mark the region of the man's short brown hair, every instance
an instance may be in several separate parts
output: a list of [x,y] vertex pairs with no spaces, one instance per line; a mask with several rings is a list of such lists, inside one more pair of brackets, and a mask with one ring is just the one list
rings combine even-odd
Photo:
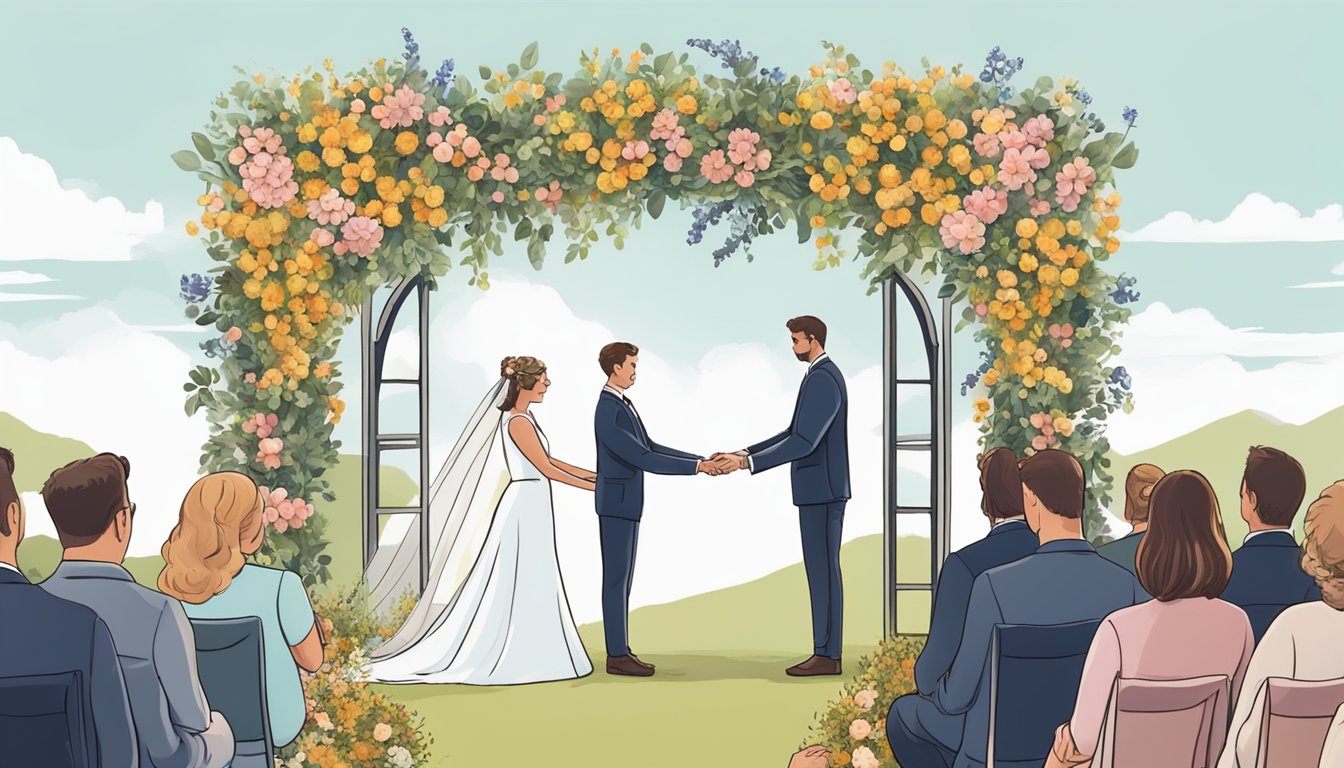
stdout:
[[815,316],[805,315],[790,319],[786,324],[791,333],[802,333],[807,337],[815,338],[824,349],[827,333],[827,329],[825,323]]
[[7,513],[10,504],[17,502],[19,498],[13,479],[15,464],[14,456],[11,450],[0,446],[0,535],[8,536],[12,534],[8,524]]
[[980,484],[982,491],[982,512],[992,520],[998,520],[1024,515],[1023,505],[1022,486],[1018,462],[1015,453],[1009,448],[999,447],[983,455],[979,460],[980,474]]
[[1226,541],[1216,496],[1207,479],[1196,471],[1182,470],[1166,475],[1156,483],[1150,498],[1149,526],[1137,549],[1136,568],[1141,585],[1158,601],[1197,597],[1215,598],[1221,595],[1230,578],[1233,567],[1231,552]]
[[52,472],[42,489],[42,496],[64,548],[85,546],[94,542],[108,529],[118,511],[129,506],[127,486],[129,463],[125,457],[109,453],[101,453],[92,457],[72,462]]
[[1023,462],[1020,469],[1022,483],[1034,493],[1048,510],[1058,516],[1070,519],[1082,519],[1084,496],[1084,479],[1080,463],[1069,453],[1054,449],[1047,449],[1036,453]]
[[1281,450],[1264,446],[1251,446],[1242,479],[1247,491],[1256,494],[1256,513],[1262,522],[1268,525],[1290,526],[1305,497],[1305,475],[1300,463],[1293,457]]
[[611,376],[616,365],[623,365],[628,358],[639,354],[639,349],[636,345],[626,342],[614,342],[603,347],[599,354],[599,365],[605,375]]

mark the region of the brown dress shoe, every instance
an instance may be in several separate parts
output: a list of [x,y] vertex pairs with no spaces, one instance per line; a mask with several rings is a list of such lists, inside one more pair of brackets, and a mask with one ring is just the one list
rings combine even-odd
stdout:
[[654,676],[654,667],[638,661],[629,655],[616,657],[608,656],[606,666],[607,674],[614,675],[645,677]]
[[654,670],[656,669],[655,665],[643,661],[632,651],[627,655],[639,665],[647,668],[650,670]]
[[840,660],[814,655],[805,661],[786,670],[787,675],[801,677],[831,675],[842,675],[842,666]]

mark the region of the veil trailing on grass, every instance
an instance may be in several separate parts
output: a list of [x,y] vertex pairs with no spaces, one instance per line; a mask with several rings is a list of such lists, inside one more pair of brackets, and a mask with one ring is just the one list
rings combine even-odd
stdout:
[[[371,653],[373,659],[390,656],[408,648],[427,635],[454,604],[483,547],[502,494],[511,480],[501,441],[500,426],[502,415],[498,408],[505,398],[507,380],[501,378],[483,398],[432,484],[428,503],[429,545],[429,573],[426,588],[406,621],[390,639]],[[410,514],[392,517],[379,536],[378,548],[364,577],[373,607],[379,614],[388,614],[405,594],[418,592],[419,566],[419,527]]]

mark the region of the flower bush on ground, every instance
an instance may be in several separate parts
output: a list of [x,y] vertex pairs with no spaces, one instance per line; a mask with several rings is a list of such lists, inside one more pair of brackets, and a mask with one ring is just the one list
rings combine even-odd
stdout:
[[896,697],[915,691],[914,664],[925,643],[925,637],[893,636],[881,643],[872,656],[862,658],[859,666],[864,670],[843,688],[838,699],[830,703],[817,724],[812,727],[807,743],[820,743],[831,751],[833,766],[853,766],[857,768],[893,768],[897,766],[886,738],[886,717]]

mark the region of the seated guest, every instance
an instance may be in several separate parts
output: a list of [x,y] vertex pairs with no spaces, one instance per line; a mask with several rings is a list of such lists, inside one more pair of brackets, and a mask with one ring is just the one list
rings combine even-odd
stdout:
[[1036,535],[1027,525],[1022,504],[1022,489],[1017,458],[1010,448],[996,448],[980,459],[980,486],[982,490],[982,510],[992,528],[985,537],[948,556],[939,572],[928,639],[915,666],[914,675],[920,696],[932,696],[940,680],[950,667],[960,644],[972,586],[975,578],[988,569],[1021,559],[1035,552],[1039,545]]
[[[86,607],[62,600],[29,583],[17,566],[17,550],[24,536],[26,517],[13,480],[14,456],[10,450],[0,447],[0,613],[6,630],[0,632],[0,677],[39,675],[78,671],[84,683],[83,702],[91,716],[94,731],[86,736],[96,746],[94,767],[103,768],[135,768],[138,764],[138,748],[124,681],[110,633],[98,616]],[[17,738],[0,741],[4,758],[16,765],[48,765],[53,756],[37,752],[37,744]]]
[[831,757],[829,751],[823,745],[811,745],[794,754],[790,760],[787,768],[827,768],[830,764]]
[[197,676],[194,635],[179,601],[138,584],[122,565],[129,545],[135,510],[127,485],[130,464],[124,457],[104,453],[71,463],[51,474],[41,492],[64,549],[62,562],[41,586],[51,594],[89,607],[108,625],[125,679],[138,740],[141,768],[222,768],[233,759],[234,738],[228,723],[218,712],[211,712]]
[[299,576],[292,572],[245,564],[245,556],[258,552],[263,542],[265,501],[254,482],[243,474],[220,471],[197,480],[183,499],[178,523],[161,550],[165,564],[157,582],[161,591],[182,601],[187,616],[197,619],[221,619],[256,616],[262,619],[267,702],[273,740],[277,747],[290,743],[300,732],[306,718],[305,703],[298,667],[313,673],[323,662],[323,651],[313,611]]
[[1136,558],[1138,549],[1148,525],[1150,496],[1155,485],[1164,475],[1161,469],[1151,464],[1138,464],[1130,470],[1125,483],[1126,494],[1124,512],[1126,521],[1132,526],[1131,534],[1096,548],[1099,554],[1138,576]]
[[1250,449],[1241,485],[1241,515],[1251,529],[1243,544],[1233,555],[1233,573],[1222,598],[1243,608],[1247,613],[1258,642],[1277,615],[1287,606],[1321,599],[1320,591],[1315,582],[1301,570],[1298,564],[1300,553],[1291,528],[1305,494],[1305,478],[1301,465],[1291,456],[1274,448],[1255,446]]
[[1319,768],[1335,768],[1344,764],[1344,703],[1337,710],[1330,726],[1319,763]]
[[[1241,608],[1219,599],[1232,570],[1231,552],[1226,542],[1215,493],[1205,477],[1194,471],[1177,471],[1160,479],[1152,492],[1148,531],[1138,548],[1139,579],[1153,600],[1111,613],[1099,627],[1087,657],[1072,718],[1059,728],[1047,767],[1092,765],[1116,677],[1167,680],[1222,675],[1230,681],[1229,697],[1238,691],[1255,643],[1249,621]],[[1213,722],[1226,722],[1229,702],[1224,698]]]
[[1267,678],[1278,677],[1305,680],[1328,680],[1344,677],[1344,653],[1340,653],[1340,638],[1344,637],[1344,483],[1343,479],[1326,488],[1307,510],[1304,541],[1300,557],[1300,568],[1319,587],[1321,599],[1288,607],[1272,623],[1255,649],[1237,700],[1227,741],[1218,768],[1256,768],[1260,749],[1261,725]]
[[1044,449],[1024,461],[1020,467],[1026,523],[1037,533],[1040,545],[1035,554],[981,573],[973,583],[962,639],[950,669],[930,697],[910,695],[897,698],[886,721],[888,738],[900,765],[934,768],[938,766],[984,766],[988,731],[990,650],[995,624],[1055,625],[1100,618],[1148,598],[1132,574],[1099,556],[1083,537],[1084,479],[1080,463],[1067,452]]

